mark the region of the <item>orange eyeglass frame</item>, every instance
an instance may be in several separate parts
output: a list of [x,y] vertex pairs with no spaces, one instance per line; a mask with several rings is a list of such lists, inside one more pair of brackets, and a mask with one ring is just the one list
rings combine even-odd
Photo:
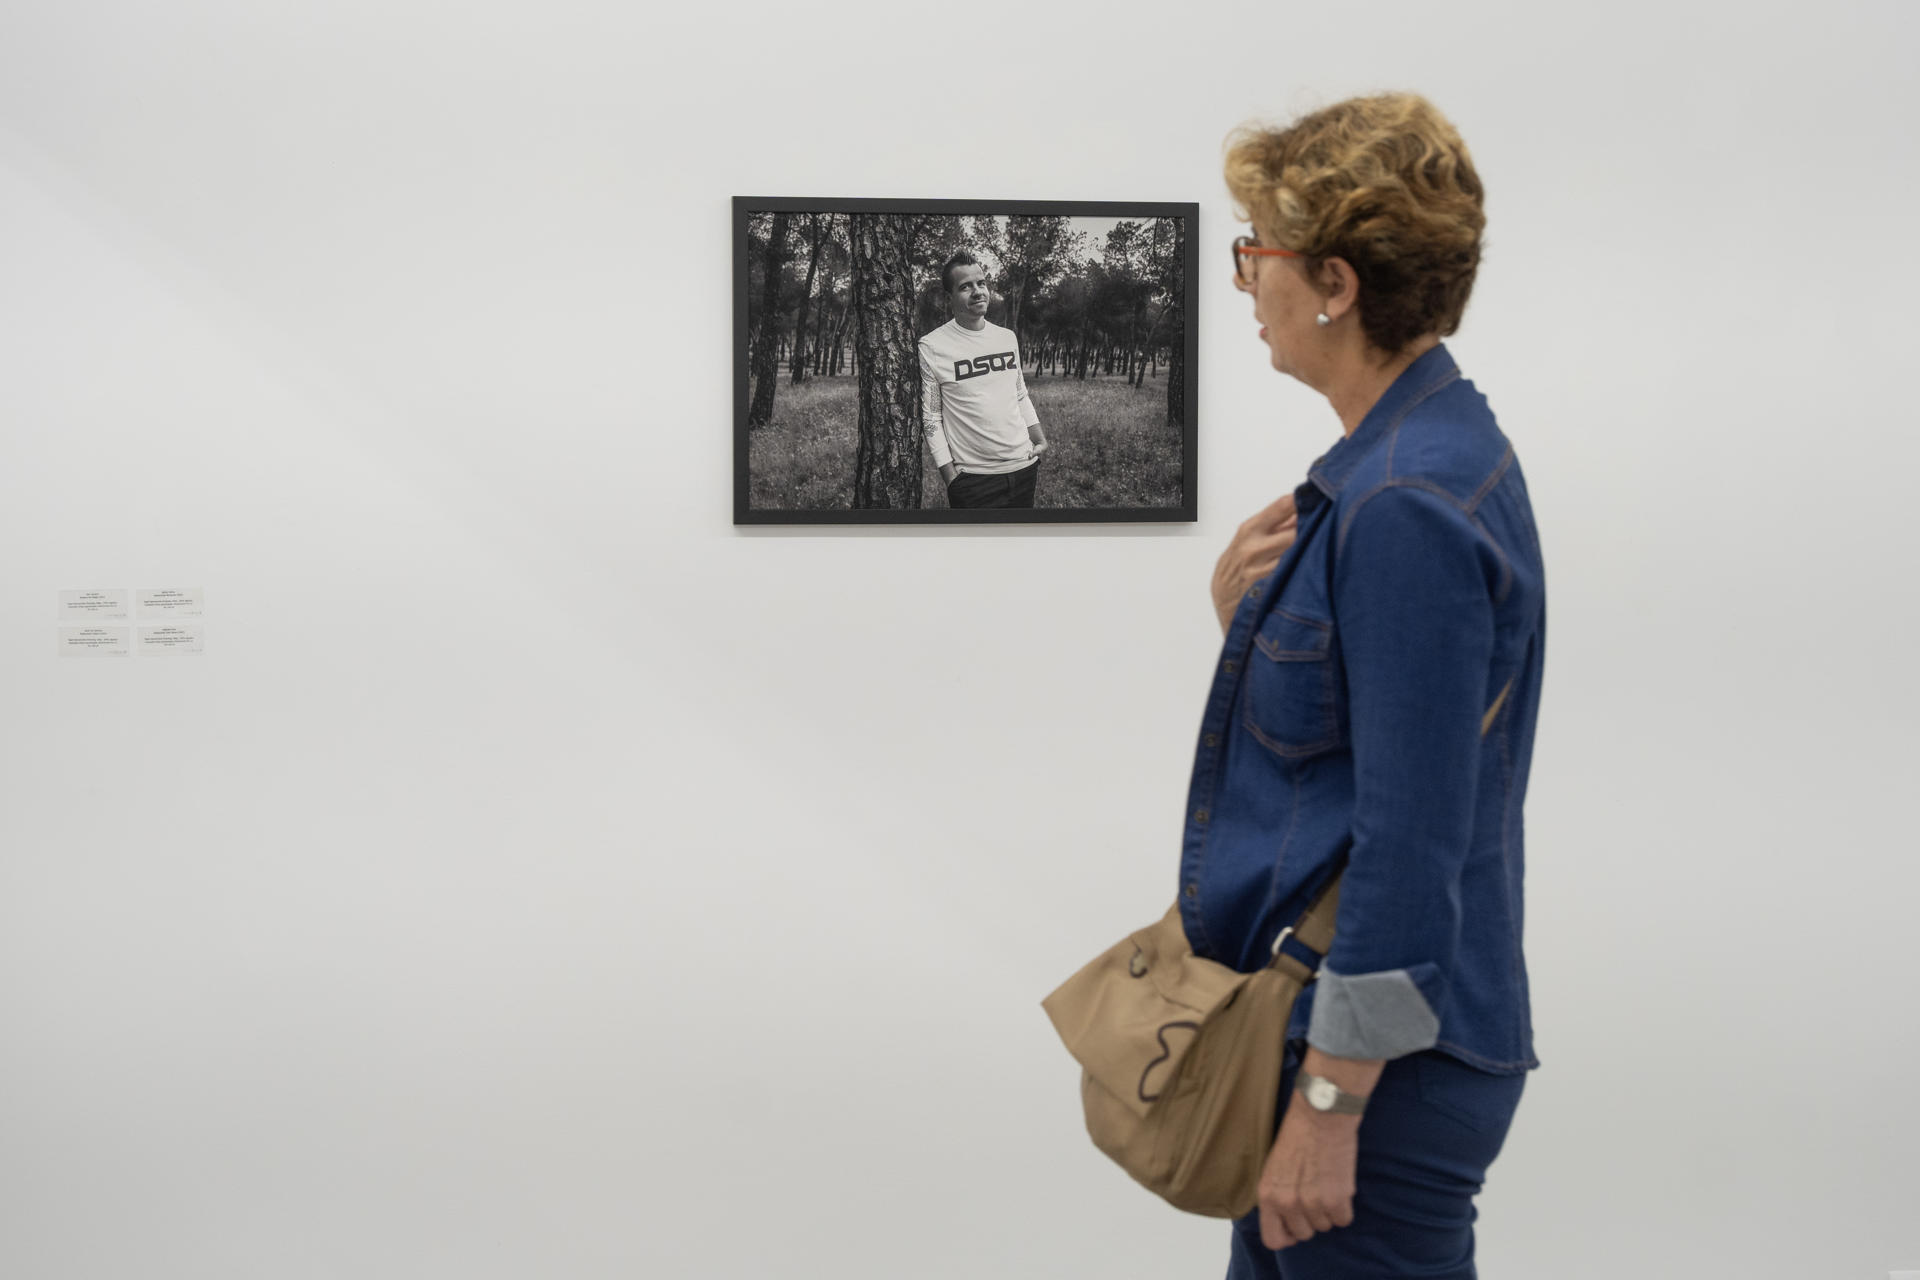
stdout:
[[1243,269],[1243,258],[1249,256],[1303,257],[1304,255],[1295,251],[1258,245],[1253,242],[1251,237],[1243,235],[1235,238],[1232,244],[1234,268],[1237,277],[1248,284],[1253,282]]

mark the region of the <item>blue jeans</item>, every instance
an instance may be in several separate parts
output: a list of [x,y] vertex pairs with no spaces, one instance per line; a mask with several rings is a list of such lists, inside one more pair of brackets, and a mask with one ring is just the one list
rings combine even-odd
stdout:
[[[1228,1280],[1396,1280],[1474,1280],[1473,1198],[1502,1146],[1526,1081],[1525,1074],[1495,1076],[1432,1049],[1388,1061],[1373,1091],[1359,1133],[1353,1222],[1277,1252],[1263,1247],[1257,1211],[1234,1222]],[[1282,1080],[1283,1098],[1289,1098],[1305,1042],[1289,1042]]]

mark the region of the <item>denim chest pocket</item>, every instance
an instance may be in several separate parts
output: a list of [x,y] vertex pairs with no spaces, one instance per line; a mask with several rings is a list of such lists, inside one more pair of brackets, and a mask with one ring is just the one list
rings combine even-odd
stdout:
[[1275,607],[1257,630],[1248,663],[1244,724],[1254,738],[1267,748],[1288,759],[1311,756],[1339,747],[1343,739],[1335,666],[1337,659],[1332,621],[1317,619],[1300,612]]

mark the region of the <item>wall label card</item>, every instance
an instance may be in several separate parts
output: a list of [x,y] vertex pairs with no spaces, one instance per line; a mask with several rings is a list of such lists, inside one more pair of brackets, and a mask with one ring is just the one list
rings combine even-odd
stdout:
[[80,589],[59,591],[59,614],[61,621],[76,624],[92,621],[125,620],[128,616],[128,592],[124,589]]
[[199,625],[158,625],[139,627],[139,647],[142,655],[197,654],[204,652],[204,627]]
[[59,627],[58,632],[58,646],[61,657],[126,657],[130,652],[130,627]]
[[204,615],[204,589],[197,588],[155,588],[141,589],[136,593],[140,616],[144,618],[161,617],[196,618]]

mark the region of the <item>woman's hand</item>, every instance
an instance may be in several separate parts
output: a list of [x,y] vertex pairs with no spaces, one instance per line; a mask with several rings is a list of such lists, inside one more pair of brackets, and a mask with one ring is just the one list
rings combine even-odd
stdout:
[[1212,579],[1212,597],[1223,632],[1228,630],[1241,598],[1253,585],[1272,572],[1297,535],[1297,513],[1293,494],[1288,492],[1243,523],[1217,562]]
[[1360,1117],[1319,1113],[1290,1094],[1280,1131],[1263,1169],[1258,1197],[1261,1240],[1269,1249],[1281,1249],[1352,1222]]

